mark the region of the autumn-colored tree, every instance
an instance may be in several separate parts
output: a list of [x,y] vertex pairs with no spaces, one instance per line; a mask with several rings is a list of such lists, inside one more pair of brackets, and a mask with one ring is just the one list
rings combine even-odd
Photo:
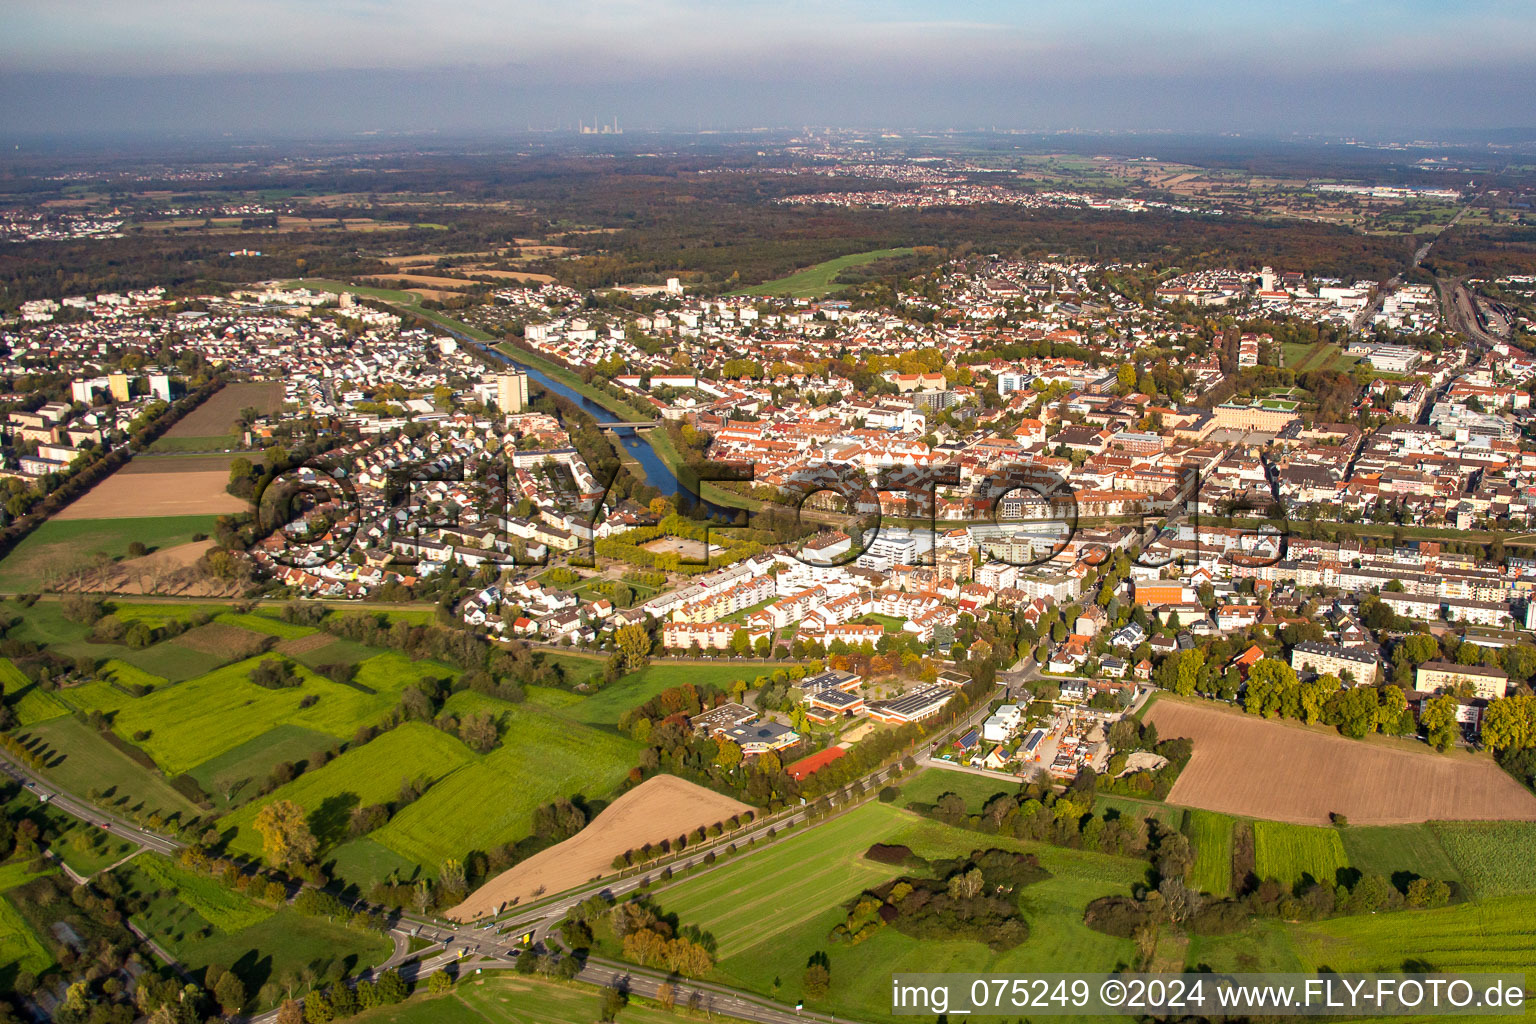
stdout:
[[729,771],[740,765],[743,759],[743,753],[741,748],[735,741],[723,736],[717,740],[718,745],[717,762],[719,766]]
[[316,853],[317,843],[308,826],[304,809],[292,800],[278,800],[263,807],[257,815],[253,826],[262,837],[264,853],[269,863],[279,866],[308,862]]
[[615,640],[625,668],[631,671],[642,667],[648,662],[651,648],[651,636],[641,624],[631,624],[622,627],[615,633]]

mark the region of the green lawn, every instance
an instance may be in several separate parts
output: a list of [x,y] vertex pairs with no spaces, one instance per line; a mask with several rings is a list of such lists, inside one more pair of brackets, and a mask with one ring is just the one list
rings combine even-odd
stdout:
[[1480,823],[1434,823],[1431,828],[1465,881],[1480,899],[1536,891],[1536,822],[1509,821]]
[[596,798],[610,797],[639,759],[640,745],[625,737],[567,721],[534,706],[507,705],[501,747],[452,772],[370,838],[434,873],[443,859],[528,836],[534,807],[562,796],[583,795]]
[[[886,804],[869,803],[845,816],[657,893],[656,902],[686,925],[697,925],[716,937],[720,958],[717,971],[722,980],[791,1001],[800,995],[800,980],[807,957],[818,949],[829,953],[834,984],[828,998],[812,1003],[812,1009],[868,1019],[888,1013],[890,975],[899,972],[1023,972],[1045,970],[1103,970],[1132,957],[1132,943],[1093,932],[1081,923],[1084,905],[1098,896],[1125,893],[1148,874],[1145,862],[1064,849],[955,829]],[[1020,902],[1032,934],[1022,945],[999,954],[971,941],[918,941],[887,927],[856,947],[830,945],[829,930],[843,919],[845,902],[879,881],[904,873],[903,869],[862,859],[863,852],[874,842],[902,843],[926,857],[959,856],[980,848],[999,847],[1035,853],[1052,877],[1025,888]]]
[[49,519],[34,530],[0,562],[0,590],[20,591],[40,589],[47,574],[98,551],[114,559],[126,558],[130,543],[138,540],[151,549],[161,549],[190,542],[194,534],[212,535],[218,517],[209,515],[188,516],[69,520]]
[[347,836],[348,815],[356,807],[396,800],[403,780],[425,778],[435,782],[476,758],[459,740],[426,723],[408,722],[312,771],[219,820],[220,830],[235,830],[230,842],[232,849],[259,857],[263,841],[252,826],[261,807],[277,800],[291,800],[309,812],[309,825],[324,850],[340,844]]
[[369,838],[365,837],[336,846],[329,854],[328,871],[332,876],[349,884],[360,894],[366,894],[373,885],[388,878],[392,873],[403,879],[413,879],[423,874],[419,866]]
[[1329,886],[1336,885],[1338,870],[1351,866],[1337,829],[1298,825],[1268,821],[1255,821],[1254,826],[1256,874],[1261,878],[1275,878],[1284,886],[1294,886],[1308,878]]
[[687,683],[716,686],[728,691],[732,683],[740,679],[753,680],[759,675],[771,674],[775,669],[792,663],[761,664],[734,662],[723,658],[719,663],[689,665],[661,662],[655,663],[627,676],[570,706],[565,713],[574,721],[593,725],[614,724],[624,712],[639,706],[666,689]]
[[224,435],[194,436],[162,436],[153,441],[146,450],[149,454],[172,454],[237,451],[243,448],[240,436],[233,434]]
[[111,809],[156,811],[166,818],[180,815],[183,820],[201,813],[198,808],[170,786],[162,776],[135,761],[105,739],[94,729],[72,717],[62,717],[31,728],[24,735],[35,737],[46,745],[46,775],[65,790],[85,796],[96,790],[105,793],[101,803]]
[[1234,819],[1226,815],[1200,810],[1186,811],[1185,830],[1195,850],[1196,858],[1191,877],[1191,883],[1196,890],[1220,897],[1230,895],[1232,874]]
[[909,804],[934,804],[944,794],[953,792],[965,799],[968,813],[980,813],[986,801],[999,794],[1013,795],[1018,792],[1020,781],[1003,778],[989,778],[968,773],[929,767],[901,783],[901,795],[896,802],[903,807]]
[[741,291],[735,294],[754,296],[787,296],[793,298],[817,298],[842,288],[832,280],[845,269],[873,262],[880,259],[911,254],[914,250],[910,248],[890,248],[846,255],[816,264],[779,279],[766,282]]
[[1441,842],[1434,827],[1423,823],[1397,826],[1350,826],[1341,830],[1341,837],[1350,865],[1363,873],[1377,873],[1389,878],[1407,873],[1417,876],[1455,882],[1463,881],[1461,873]]

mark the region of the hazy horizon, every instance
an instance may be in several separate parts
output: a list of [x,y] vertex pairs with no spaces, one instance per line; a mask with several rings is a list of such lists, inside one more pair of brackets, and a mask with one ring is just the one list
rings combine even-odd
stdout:
[[971,4],[752,2],[723,7],[693,0],[539,5],[471,0],[444,11],[394,0],[354,0],[330,7],[278,0],[246,4],[16,0],[5,14],[2,132],[9,134],[316,134],[373,131],[503,132],[615,119],[628,128],[681,129],[827,124],[867,127],[1390,133],[1517,128],[1536,125],[1528,99],[1536,93],[1536,7],[1511,0],[1482,0],[1452,10],[1432,3],[1310,2],[1263,10],[1199,1],[1176,10],[1098,0],[1066,6],[988,1]]

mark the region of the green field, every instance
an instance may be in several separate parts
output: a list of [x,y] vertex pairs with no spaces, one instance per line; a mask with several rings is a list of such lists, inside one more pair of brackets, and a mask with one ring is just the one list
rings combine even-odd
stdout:
[[217,806],[226,806],[240,799],[246,789],[264,780],[278,763],[306,761],[318,753],[337,745],[336,737],[294,725],[280,725],[199,765],[190,773]]
[[1145,831],[1149,820],[1170,830],[1179,830],[1183,821],[1184,810],[1161,802],[1114,795],[1100,795],[1095,797],[1094,811],[1105,818],[1117,816],[1127,822],[1134,822]]
[[[370,1010],[351,1018],[361,1024],[589,1024],[597,1018],[603,995],[597,987],[578,984],[563,984],[494,971],[479,976],[471,973],[460,980],[449,995],[430,997],[420,993],[403,1004]],[[680,1009],[671,1013],[657,1006],[634,1001],[624,1007],[615,1018],[617,1024],[672,1024],[690,1017]],[[731,1020],[715,1011],[711,1019]]]
[[146,671],[140,667],[118,659],[110,659],[97,668],[100,679],[130,687],[141,686],[152,689],[165,685],[170,681],[165,678]]
[[48,573],[70,565],[95,552],[102,552],[114,559],[126,558],[130,543],[138,540],[151,549],[161,549],[190,542],[194,534],[212,535],[218,517],[210,515],[109,519],[47,520],[29,534],[0,563],[0,590],[21,591],[40,589]]
[[291,655],[293,659],[311,668],[333,664],[357,665],[380,653],[378,649],[350,640],[337,637],[322,645],[305,652]]
[[1191,884],[1196,890],[1223,898],[1231,893],[1234,819],[1226,815],[1200,810],[1186,811],[1185,831],[1195,849],[1196,857],[1191,877]]
[[39,976],[54,964],[53,957],[7,897],[0,896],[0,983],[8,982],[23,970]]
[[425,777],[434,782],[475,759],[475,755],[457,739],[426,723],[410,721],[275,790],[267,796],[247,804],[219,821],[220,830],[236,830],[229,843],[233,849],[259,857],[263,841],[252,825],[261,807],[277,800],[291,800],[309,812],[309,824],[323,851],[345,840],[349,813],[356,807],[396,800],[403,780]]
[[[652,664],[627,676],[570,706],[565,714],[574,721],[594,725],[613,725],[624,712],[640,705],[666,689],[687,683],[716,686],[728,691],[732,683],[740,679],[753,680],[759,675],[771,675],[778,667],[785,667],[792,663],[759,664],[755,663],[733,663],[727,660],[717,664],[686,665],[663,663]],[[594,662],[595,669],[600,670],[601,662]]]
[[276,636],[282,639],[291,639],[309,635],[318,631],[315,627],[286,623],[280,619],[269,615],[254,613],[241,614],[233,612],[225,612],[215,616],[215,621],[255,632]]
[[1336,882],[1339,869],[1350,866],[1339,832],[1335,829],[1256,820],[1254,824],[1256,874],[1262,879],[1273,878],[1285,886],[1295,886],[1307,878],[1332,887]]
[[754,296],[787,296],[793,298],[817,298],[842,288],[833,281],[837,275],[850,267],[864,265],[885,258],[912,254],[913,248],[889,248],[846,255],[822,262],[798,271],[785,277],[770,281],[743,290],[735,294]]
[[0,658],[0,691],[15,717],[16,723],[23,727],[29,726],[68,714],[70,709],[54,695],[41,689],[23,674],[9,659]]
[[904,807],[910,804],[935,804],[943,794],[952,792],[965,799],[968,813],[979,814],[986,802],[994,796],[1001,794],[1013,795],[1019,791],[1019,781],[1000,777],[995,779],[968,773],[928,767],[900,784],[901,794],[896,803]]
[[1430,826],[1464,880],[1480,900],[1517,893],[1536,892],[1536,856],[1536,822],[1510,821],[1481,823],[1435,823]]
[[1407,963],[1414,970],[1443,971],[1502,971],[1527,969],[1536,945],[1536,901],[1529,896],[1513,896],[1473,903],[1465,903],[1439,909],[1352,916],[1292,927],[1294,942],[1305,971],[1325,966],[1336,971],[1402,970]]
[[[831,993],[812,1008],[841,1015],[866,1016],[888,1012],[890,974],[907,971],[1012,972],[1103,969],[1131,958],[1133,943],[1091,931],[1082,924],[1083,906],[1098,896],[1124,893],[1147,877],[1145,862],[1053,847],[955,829],[889,805],[869,803],[843,817],[657,893],[656,902],[686,925],[697,925],[717,938],[720,959],[717,970],[722,980],[784,999],[796,999],[806,958],[817,949],[829,952],[834,982]],[[844,904],[864,888],[903,873],[901,868],[863,860],[862,853],[874,842],[903,843],[927,857],[959,856],[980,848],[999,847],[1035,853],[1053,877],[1025,888],[1020,902],[1032,934],[1022,945],[997,955],[977,941],[918,941],[887,927],[855,947],[830,945],[827,935],[844,916]]]
[[94,729],[72,717],[63,717],[33,727],[24,734],[41,740],[51,753],[46,756],[46,775],[64,789],[83,796],[97,790],[106,794],[100,802],[111,809],[156,811],[166,818],[179,816],[183,819],[200,814],[199,809],[169,785],[163,777],[136,762],[106,740]]
[[181,869],[166,858],[145,852],[125,865],[127,874],[136,874],[141,885],[152,887],[181,905],[221,932],[228,934],[253,926],[273,915],[274,910],[228,888],[211,878]]
[[51,866],[40,872],[31,871],[30,861],[14,860],[0,865],[0,894],[7,892],[34,879],[53,872],[58,869]]
[[[114,730],[126,739],[143,730],[151,734],[140,744],[168,775],[178,774],[229,751],[282,724],[296,725],[348,739],[360,725],[372,722],[394,706],[400,690],[415,678],[449,672],[429,663],[414,663],[393,652],[376,656],[359,665],[358,681],[378,691],[370,695],[354,687],[336,684],[300,666],[295,669],[302,680],[301,686],[272,690],[249,682],[249,672],[271,654],[250,658],[119,706],[113,722]],[[312,707],[301,707],[301,701],[311,696],[319,699]]]
[[1412,824],[1397,826],[1351,826],[1340,831],[1350,866],[1364,873],[1376,873],[1392,879],[1405,874],[1454,882],[1463,882],[1461,873],[1436,834],[1435,827],[1427,824]]
[[639,759],[640,745],[625,737],[563,720],[535,708],[507,704],[501,747],[449,774],[370,837],[375,841],[433,872],[445,857],[461,857],[468,851],[520,839],[529,833],[533,809],[558,797],[580,794],[595,798],[610,797]]

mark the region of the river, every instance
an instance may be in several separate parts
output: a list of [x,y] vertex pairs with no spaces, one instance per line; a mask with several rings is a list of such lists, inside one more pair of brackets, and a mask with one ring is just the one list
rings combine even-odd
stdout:
[[[476,340],[460,332],[449,330],[460,341],[474,346],[493,360],[515,366],[547,390],[571,402],[600,422],[612,420],[622,414],[607,408],[563,383],[553,379],[537,368],[518,361],[488,344]],[[628,427],[618,427],[613,432],[624,449],[642,468],[646,482],[666,496],[676,497],[681,489],[675,474],[639,430]],[[705,501],[705,507],[709,514],[717,518],[734,518],[736,512]]]

